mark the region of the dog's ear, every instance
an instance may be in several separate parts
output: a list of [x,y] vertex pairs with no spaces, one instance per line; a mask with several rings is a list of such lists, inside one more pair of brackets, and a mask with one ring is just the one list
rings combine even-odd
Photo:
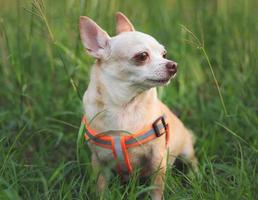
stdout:
[[94,21],[87,17],[81,15],[79,24],[80,32],[80,36],[83,44],[88,53],[94,57],[100,59],[104,58],[107,56],[109,48],[109,40],[110,38],[108,34],[97,25]]
[[123,32],[126,32],[135,31],[135,30],[132,24],[129,20],[123,13],[119,12],[117,12],[116,15],[116,33],[119,34]]

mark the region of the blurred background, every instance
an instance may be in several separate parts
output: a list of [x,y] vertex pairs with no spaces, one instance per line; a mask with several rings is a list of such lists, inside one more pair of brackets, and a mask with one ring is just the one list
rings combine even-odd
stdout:
[[[86,55],[79,38],[78,23],[79,16],[84,15],[89,16],[111,35],[115,35],[115,13],[120,10],[131,20],[138,31],[145,32],[153,36],[167,48],[169,58],[179,63],[180,68],[176,78],[169,86],[159,89],[159,96],[194,132],[197,138],[196,147],[197,155],[200,161],[200,175],[192,177],[176,169],[167,174],[165,199],[258,199],[257,159],[258,149],[258,66],[258,0],[141,0],[127,0],[123,1],[115,0],[0,0],[0,199],[97,199],[95,187],[96,176],[92,174],[90,163],[90,153],[84,144],[82,135],[78,134],[81,118],[83,113],[81,99],[89,81],[89,72],[94,60]],[[144,194],[144,198],[148,199],[149,188],[140,184],[135,180],[126,186],[120,186],[118,178],[114,178],[104,199],[135,199]]]

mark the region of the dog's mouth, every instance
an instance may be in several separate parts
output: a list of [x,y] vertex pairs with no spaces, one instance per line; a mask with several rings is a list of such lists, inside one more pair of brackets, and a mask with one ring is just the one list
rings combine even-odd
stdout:
[[170,80],[170,78],[166,78],[168,79],[147,79],[147,81],[158,84],[165,84],[169,82]]
[[154,79],[148,78],[146,79],[147,81],[155,84],[161,85],[165,84],[164,85],[169,83],[171,79],[173,79],[176,75],[176,73],[171,76],[161,79]]

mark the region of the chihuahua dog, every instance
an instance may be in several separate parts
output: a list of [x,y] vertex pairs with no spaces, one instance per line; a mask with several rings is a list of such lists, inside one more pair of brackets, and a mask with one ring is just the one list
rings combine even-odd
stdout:
[[[130,133],[134,133],[153,123],[159,117],[165,115],[169,128],[168,132],[170,140],[166,145],[166,136],[163,135],[141,145],[127,149],[130,155],[130,165],[134,168],[140,168],[144,169],[144,176],[149,176],[156,173],[153,179],[153,183],[155,187],[151,192],[151,198],[154,200],[159,200],[163,198],[164,180],[167,164],[173,164],[177,156],[182,155],[191,163],[195,170],[197,167],[197,161],[193,147],[194,143],[194,138],[192,134],[174,114],[158,99],[156,87],[166,85],[175,77],[177,70],[177,63],[166,58],[166,50],[158,41],[149,35],[135,30],[132,24],[124,14],[119,11],[116,15],[116,36],[111,37],[92,20],[86,16],[81,16],[79,25],[81,40],[88,54],[92,56],[96,59],[96,63],[92,67],[89,84],[83,98],[84,109],[87,120],[91,120],[90,127],[98,133],[104,133],[117,136],[122,136],[129,133],[120,130],[125,130]],[[105,173],[101,173],[102,169],[109,163],[113,162],[114,160],[111,150],[98,146],[93,143],[89,142],[89,146],[92,152],[92,164],[94,169],[99,171],[99,175],[97,183],[99,191],[103,192],[107,184],[107,177]]]

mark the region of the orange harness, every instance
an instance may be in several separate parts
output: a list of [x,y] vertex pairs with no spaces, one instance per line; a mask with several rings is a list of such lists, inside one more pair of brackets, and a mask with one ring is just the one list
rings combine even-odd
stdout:
[[103,134],[98,134],[92,129],[87,121],[85,116],[83,116],[82,121],[85,125],[86,131],[84,135],[87,142],[90,141],[94,144],[103,148],[112,150],[113,155],[116,162],[117,162],[117,166],[118,172],[126,171],[131,174],[132,170],[132,167],[127,149],[130,148],[141,145],[150,141],[165,134],[166,138],[166,146],[169,142],[169,125],[166,120],[166,116],[162,116],[155,120],[154,123],[137,132],[133,134],[120,136],[111,136]]

